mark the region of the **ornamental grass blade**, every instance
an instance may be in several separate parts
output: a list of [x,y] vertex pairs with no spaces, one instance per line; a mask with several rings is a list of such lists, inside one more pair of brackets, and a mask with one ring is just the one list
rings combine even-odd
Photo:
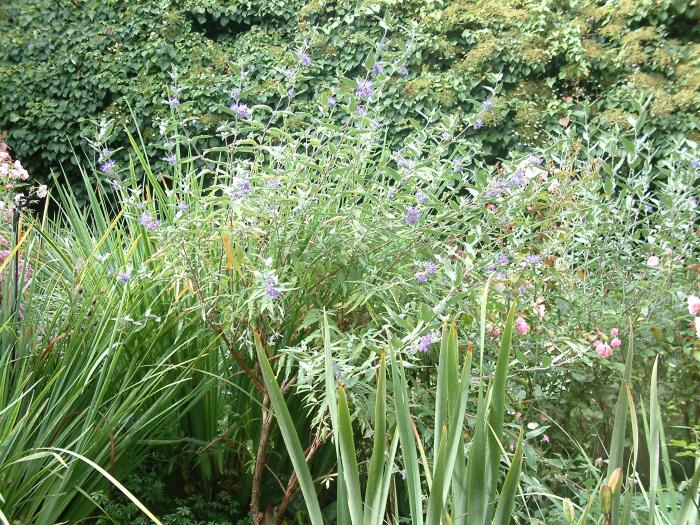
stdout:
[[82,455],[66,449],[52,447],[45,449],[47,453],[52,454],[56,453],[56,452],[69,455],[85,463],[98,472],[103,476],[119,490],[125,496],[156,525],[162,525],[159,519],[145,507],[138,498],[137,498],[125,487],[108,472],[101,467],[96,463]]
[[398,447],[399,439],[398,432],[394,432],[388,458],[384,470],[384,475],[382,483],[381,492],[378,508],[382,510],[377,514],[377,520],[371,525],[382,525],[392,478],[393,477],[394,461],[395,455]]
[[486,418],[486,401],[484,397],[483,386],[480,385],[479,390],[477,410],[473,439],[469,450],[467,467],[468,475],[467,509],[466,520],[467,525],[483,525],[485,520],[487,500],[487,491],[485,482],[486,476],[486,462],[487,452],[486,429],[487,425]]
[[382,353],[378,372],[374,416],[374,431],[373,448],[368,473],[368,477],[365,496],[365,525],[372,525],[381,519],[385,509],[380,504],[382,493],[381,489],[384,475],[386,427],[386,357]]
[[333,366],[332,350],[330,340],[330,332],[326,313],[324,310],[323,321],[323,333],[325,356],[325,382],[326,402],[328,406],[334,443],[336,451],[337,465],[337,476],[336,480],[337,490],[336,512],[338,525],[348,525],[350,522],[344,472],[339,446],[337,401],[335,376]]
[[443,492],[444,490],[444,483],[446,479],[447,457],[447,429],[443,428],[441,432],[441,438],[434,464],[432,489],[429,495],[426,521],[426,525],[440,525],[444,504]]
[[392,351],[390,356],[391,360],[392,375],[396,413],[397,427],[406,475],[407,490],[412,524],[417,525],[423,525],[422,495],[419,469],[415,438],[413,437],[408,398],[407,385],[402,365],[398,360],[396,352]]
[[[629,326],[628,346],[626,359],[622,382],[621,382],[616,405],[612,435],[609,450],[607,477],[609,477],[616,468],[624,468],[623,464],[628,408],[627,387],[631,387],[631,379],[633,356],[633,328],[631,322]],[[613,523],[617,523],[619,515],[619,493],[613,494],[612,515]]]
[[689,484],[680,509],[678,520],[678,525],[689,525],[692,523],[697,523],[698,515],[698,510],[695,502],[698,496],[698,492],[700,485],[700,460],[696,460],[695,472]]
[[510,524],[516,496],[518,492],[520,474],[523,456],[523,430],[521,428],[517,446],[499,496],[494,518],[492,523],[496,525],[505,525]]
[[314,525],[324,525],[318,499],[306,459],[295,427],[284,398],[268,360],[262,344],[259,331],[255,328],[254,336],[256,351],[263,379],[286,447],[296,474],[305,502],[310,522]]
[[347,493],[348,505],[351,521],[353,525],[363,525],[363,508],[361,496],[359,476],[359,471],[352,427],[352,420],[349,411],[345,389],[343,385],[338,385],[338,423],[339,445],[343,467],[343,471]]
[[[490,399],[489,414],[488,450],[489,462],[486,480],[488,488],[487,497],[488,502],[494,501],[500,470],[501,446],[506,396],[506,385],[512,340],[514,317],[516,304],[513,303],[509,311],[501,339],[500,348],[493,380]],[[492,514],[488,510],[487,515]]]
[[[451,486],[453,486],[453,498],[458,502],[453,505],[453,519],[456,520],[466,512],[466,500],[463,488],[466,483],[466,474],[463,439],[464,423],[470,384],[472,357],[472,349],[468,346],[461,374],[455,385],[448,387],[450,403],[449,426],[447,442],[447,464],[442,495],[444,506]],[[455,377],[458,357],[458,341],[456,324],[453,322],[449,338],[449,354],[455,368]],[[451,371],[448,375],[448,382],[450,379]]]
[[433,450],[438,451],[441,440],[440,434],[447,422],[448,408],[448,400],[449,394],[447,377],[448,371],[448,345],[449,331],[447,322],[443,322],[442,334],[440,344],[440,351],[439,355],[435,407],[433,445]]
[[649,432],[648,448],[649,454],[649,487],[648,491],[649,507],[649,525],[656,524],[657,492],[659,477],[659,426],[660,410],[658,398],[657,372],[658,366],[658,354],[652,369],[652,373],[650,389]]

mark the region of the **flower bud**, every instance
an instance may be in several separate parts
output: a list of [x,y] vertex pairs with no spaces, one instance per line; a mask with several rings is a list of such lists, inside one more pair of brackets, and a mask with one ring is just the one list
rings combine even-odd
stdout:
[[573,524],[576,518],[573,504],[571,500],[566,497],[563,501],[563,510],[564,516],[566,520],[569,525]]
[[622,481],[622,469],[618,467],[611,474],[608,479],[607,483],[613,495],[617,494],[621,487]]
[[606,516],[610,515],[612,508],[612,499],[613,495],[612,491],[610,487],[607,483],[601,484],[600,493],[600,501],[601,509],[602,513]]

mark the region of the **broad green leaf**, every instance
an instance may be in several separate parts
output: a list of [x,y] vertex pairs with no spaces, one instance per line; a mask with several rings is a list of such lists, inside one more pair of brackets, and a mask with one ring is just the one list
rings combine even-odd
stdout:
[[254,334],[255,346],[260,368],[272,407],[277,418],[278,424],[286,447],[299,482],[300,487],[305,501],[309,519],[313,525],[324,525],[318,499],[306,459],[290,413],[269,362],[261,341],[259,331],[255,329]]

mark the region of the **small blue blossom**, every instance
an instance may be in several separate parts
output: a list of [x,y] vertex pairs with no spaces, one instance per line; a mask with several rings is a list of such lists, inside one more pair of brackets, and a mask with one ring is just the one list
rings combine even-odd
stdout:
[[487,99],[483,101],[482,104],[483,109],[487,111],[491,109],[493,104],[492,100],[491,99]]
[[437,269],[437,268],[436,264],[432,261],[427,261],[425,264],[425,271],[427,275],[432,275],[436,273]]
[[328,98],[328,106],[332,108],[336,107],[337,103],[336,98],[331,96],[331,97]]
[[415,196],[418,203],[423,204],[425,204],[428,200],[428,196],[424,193],[420,191],[418,191]]
[[231,92],[230,96],[233,101],[238,101],[240,98],[241,93],[240,89],[236,88],[234,88]]
[[697,159],[691,159],[691,166],[695,169],[699,169],[700,167],[700,159],[695,158]]
[[230,105],[230,109],[235,113],[238,118],[245,119],[250,119],[252,111],[246,104],[239,102],[235,102]]
[[183,213],[188,211],[189,210],[189,206],[185,203],[181,201],[177,204],[177,209],[181,212]]
[[417,223],[419,217],[419,213],[416,207],[409,206],[407,209],[405,221],[407,225],[413,225]]
[[373,89],[372,82],[366,79],[363,79],[358,82],[358,85],[356,89],[355,94],[358,98],[368,101],[372,98],[373,94]]
[[484,124],[483,120],[479,118],[479,119],[476,120],[474,124],[474,129],[477,130],[481,129],[484,125]]
[[430,332],[422,337],[419,342],[418,346],[416,350],[418,352],[427,352],[430,348],[430,347],[434,342],[434,340],[439,338],[439,334],[436,330],[435,332]]
[[366,116],[367,112],[367,110],[366,106],[362,105],[358,105],[356,109],[356,114],[359,116]]
[[232,199],[237,200],[242,198],[248,195],[252,192],[252,187],[250,182],[247,178],[243,177],[235,177],[232,182],[233,190],[230,194]]
[[396,162],[397,162],[397,166],[401,169],[412,170],[415,168],[416,162],[414,159],[409,158],[399,157]]
[[508,186],[513,187],[522,185],[525,181],[525,173],[521,170],[516,170],[511,176],[508,182]]
[[171,166],[173,166],[176,164],[177,160],[177,155],[174,153],[172,153],[168,155],[163,159]]
[[452,160],[452,166],[453,170],[457,173],[461,173],[464,171],[464,167],[463,160],[460,158],[456,158]]
[[541,257],[539,255],[533,254],[528,254],[525,258],[526,265],[527,264],[533,266],[539,266],[543,262]]
[[387,195],[388,199],[392,199],[394,198],[396,194],[396,190],[392,188],[387,193]]
[[384,71],[384,67],[382,63],[378,61],[374,65],[372,69],[372,73],[376,76],[381,75]]
[[296,94],[297,93],[295,87],[294,89],[293,87],[288,90],[288,96],[290,97],[294,97]]
[[501,266],[506,266],[510,263],[510,259],[507,255],[503,253],[499,253],[496,258],[495,260],[496,264],[500,265]]
[[131,277],[130,273],[126,272],[122,273],[120,273],[117,277],[117,281],[121,284],[125,284],[129,281]]
[[273,300],[279,298],[282,294],[281,290],[277,287],[278,281],[277,277],[273,275],[270,275],[265,278],[265,287],[267,295]]
[[409,71],[407,67],[404,65],[403,65],[398,68],[397,72],[400,76],[405,77],[409,75]]
[[106,174],[111,174],[113,173],[116,166],[116,162],[113,160],[108,160],[100,166],[100,171],[101,171]]
[[171,106],[172,107],[178,107],[180,104],[180,102],[178,98],[176,97],[171,97],[167,100],[167,104]]
[[420,284],[427,282],[428,278],[425,272],[420,271],[415,273],[416,282]]
[[301,51],[297,53],[299,60],[300,64],[305,67],[309,67],[312,63],[312,59],[311,58],[306,52]]
[[152,231],[158,228],[161,224],[159,220],[154,220],[149,212],[144,212],[139,219],[139,223],[147,229],[147,230]]

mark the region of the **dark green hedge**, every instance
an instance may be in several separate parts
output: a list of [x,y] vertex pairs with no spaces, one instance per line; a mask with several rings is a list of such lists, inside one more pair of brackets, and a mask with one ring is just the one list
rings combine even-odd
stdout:
[[211,131],[224,116],[219,109],[236,85],[233,62],[249,71],[246,94],[252,103],[272,104],[287,88],[282,70],[294,60],[293,52],[308,38],[313,62],[297,90],[312,112],[320,95],[327,94],[336,75],[358,73],[367,55],[382,40],[388,25],[388,42],[383,59],[388,62],[408,51],[408,77],[395,76],[380,104],[398,137],[409,118],[435,110],[461,118],[474,111],[499,78],[503,86],[476,137],[495,154],[545,139],[548,131],[561,127],[574,112],[585,108],[595,123],[605,126],[627,126],[627,115],[634,112],[634,103],[650,96],[649,111],[655,134],[661,139],[677,134],[699,139],[700,79],[700,10],[692,0],[568,0],[457,0],[451,1],[383,0],[243,0],[5,0],[0,6],[0,130],[7,130],[14,153],[40,179],[62,165],[71,172],[72,147],[82,148],[81,136],[94,131],[96,121],[104,117],[129,124],[131,107],[147,137],[157,133],[157,119],[165,110],[171,70],[178,69],[185,112],[200,119]]

